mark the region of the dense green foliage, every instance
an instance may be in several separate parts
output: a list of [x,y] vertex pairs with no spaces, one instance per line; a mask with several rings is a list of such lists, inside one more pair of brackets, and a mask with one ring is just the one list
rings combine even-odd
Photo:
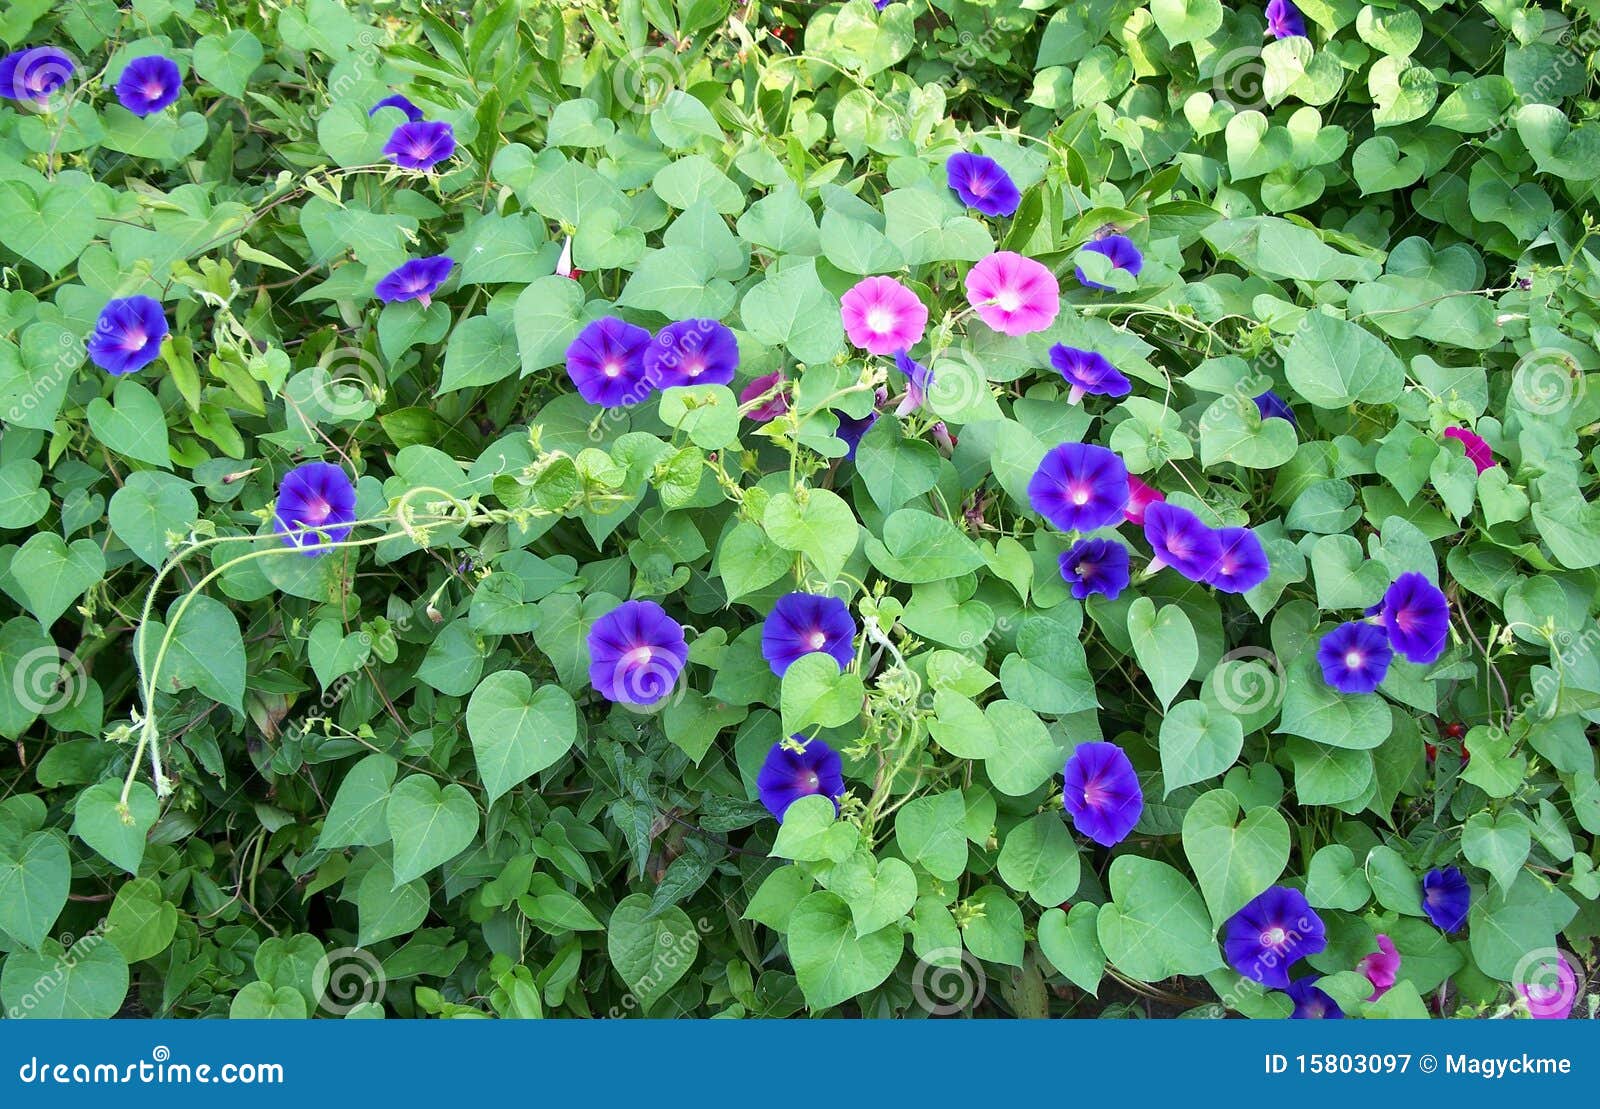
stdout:
[[[1289,1001],[1229,970],[1216,937],[1230,914],[1273,883],[1304,889],[1329,933],[1309,965],[1350,1016],[1503,1015],[1559,948],[1582,980],[1600,922],[1600,792],[1589,725],[1600,720],[1597,314],[1596,182],[1600,175],[1594,0],[1303,0],[1308,36],[1270,39],[1258,5],[1204,0],[853,0],[456,0],[11,0],[0,17],[5,50],[54,44],[77,59],[76,75],[47,107],[0,99],[0,873],[0,1007],[10,1015],[977,1015],[1288,1014]],[[1074,601],[1056,566],[1069,541],[1033,513],[1025,488],[1046,449],[1067,440],[1103,444],[1172,502],[1262,537],[1272,576],[1240,597],[1139,570],[1119,600]],[[575,395],[563,359],[581,324],[611,314],[643,325],[716,317],[739,336],[739,379],[603,411]],[[1316,639],[1415,569],[1450,597],[1451,642],[1433,665],[1397,661],[1377,693],[1337,694],[1316,669]],[[930,308],[924,410],[878,420],[851,461],[836,431],[904,382],[844,337],[838,299],[865,274],[896,275]],[[624,598],[657,600],[687,629],[690,666],[654,711],[608,703],[589,685],[587,628]],[[1062,765],[1075,744],[1105,738],[1138,768],[1146,806],[1134,834],[1109,851],[1077,835],[1062,810]],[[962,276],[996,248],[1039,259],[1061,277],[1062,312],[1048,330],[1016,339],[988,329],[967,309]],[[364,523],[334,552],[303,558],[272,534],[278,480],[307,458],[345,467]],[[778,680],[760,652],[761,619],[794,588],[846,598],[861,631],[850,668],[810,655]],[[817,734],[845,755],[846,798],[797,801],[781,828],[757,800],[755,776],[776,741]],[[117,378],[86,361],[83,343],[110,298],[159,298],[173,332],[153,365]],[[381,153],[401,114],[368,109],[396,91],[455,128],[456,155],[429,174],[394,168]],[[1023,191],[1010,219],[965,210],[945,184],[944,159],[963,149],[997,158]],[[128,59],[157,52],[179,61],[185,88],[176,106],[141,119],[120,108],[111,88]],[[1134,382],[1131,395],[1072,404],[1045,354],[1054,342],[1100,350]],[[432,304],[377,301],[373,283],[409,257],[438,254],[460,263]],[[1424,918],[1419,879],[1452,864],[1472,883],[1471,920],[1451,936]],[[1376,1003],[1357,965],[1382,933],[1399,949],[1399,983]],[[1111,224],[1145,252],[1137,279],[1081,248]],[[756,423],[736,394],[782,370],[790,412]],[[1292,403],[1299,423],[1260,418],[1250,399],[1269,387]],[[1479,474],[1449,427],[1472,428],[1498,463]],[[575,276],[555,273],[568,235]],[[1075,265],[1116,289],[1082,288]]]

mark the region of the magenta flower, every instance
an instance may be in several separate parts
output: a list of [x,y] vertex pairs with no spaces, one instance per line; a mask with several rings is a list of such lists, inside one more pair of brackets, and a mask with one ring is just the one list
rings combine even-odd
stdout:
[[792,592],[778,599],[763,624],[762,653],[776,675],[781,678],[793,664],[806,654],[821,652],[831,656],[842,673],[854,659],[854,639],[856,627],[845,602],[834,596]]
[[383,149],[384,155],[393,159],[399,167],[424,171],[429,171],[455,154],[456,146],[452,125],[445,122],[408,122],[397,126]]
[[1434,662],[1444,653],[1449,625],[1449,607],[1444,593],[1421,573],[1413,571],[1400,575],[1388,588],[1379,607],[1379,614],[1393,649],[1411,662],[1426,665]]
[[1383,630],[1365,621],[1348,621],[1326,633],[1319,642],[1316,656],[1327,684],[1342,693],[1361,694],[1374,692],[1385,678],[1392,660],[1392,652]]
[[1082,601],[1092,594],[1102,594],[1108,601],[1115,601],[1130,582],[1129,555],[1127,548],[1115,540],[1091,538],[1081,540],[1059,556],[1058,564],[1063,580],[1070,584],[1073,597]]
[[1121,748],[1109,742],[1093,741],[1080,744],[1073,750],[1064,767],[1063,801],[1077,831],[1101,846],[1110,847],[1124,840],[1137,824],[1143,812],[1142,792],[1135,769]]
[[1462,443],[1467,457],[1474,465],[1479,474],[1496,465],[1491,449],[1486,441],[1469,429],[1457,427],[1446,428],[1443,434],[1447,438],[1454,439]]
[[[1083,249],[1092,253],[1101,254],[1110,260],[1113,268],[1122,270],[1135,277],[1142,271],[1143,255],[1130,238],[1120,234],[1111,234],[1084,244]],[[1114,287],[1089,279],[1081,267],[1075,267],[1075,276],[1082,286],[1102,291],[1115,291]]]
[[1533,981],[1516,981],[1515,987],[1525,1004],[1532,1019],[1568,1019],[1580,993],[1578,977],[1562,952],[1555,952],[1553,963],[1545,954],[1533,968]]
[[999,251],[989,255],[974,265],[965,278],[965,289],[969,301],[985,324],[998,332],[1015,337],[1043,330],[1053,322],[1059,311],[1059,284],[1051,271],[1038,262],[1011,251]]
[[150,296],[136,295],[131,297],[110,300],[103,308],[97,320],[94,332],[86,340],[87,353],[96,366],[115,376],[140,370],[157,359],[163,342],[170,332],[161,304]]
[[452,258],[443,255],[409,260],[388,273],[376,283],[373,294],[386,303],[417,300],[425,310],[430,306],[432,296],[444,283],[455,264]]
[[1148,570],[1153,573],[1168,565],[1190,581],[1205,582],[1221,560],[1221,544],[1218,535],[1192,512],[1162,500],[1147,506],[1144,515],[1145,537],[1152,547],[1153,557]]
[[802,797],[819,794],[833,799],[837,813],[839,798],[845,791],[841,756],[821,739],[806,740],[802,735],[794,735],[788,743],[803,746],[799,751],[781,742],[771,747],[757,777],[757,791],[762,803],[781,824],[787,808]]
[[1288,968],[1300,959],[1323,951],[1327,945],[1325,925],[1301,892],[1290,887],[1274,886],[1261,893],[1234,914],[1224,925],[1223,949],[1229,965],[1242,976],[1276,989],[1289,989]]
[[340,466],[321,462],[307,462],[289,471],[281,481],[273,515],[273,526],[286,545],[297,548],[308,557],[327,553],[329,544],[343,542],[351,533],[355,519],[356,493],[350,480]]
[[[754,379],[740,392],[739,397],[742,406],[769,394],[786,379],[780,370]],[[757,422],[767,422],[785,414],[788,410],[787,393],[780,388],[766,401],[748,413],[748,417]]]
[[733,380],[739,363],[739,349],[733,332],[720,322],[710,319],[690,319],[666,325],[650,342],[644,351],[643,362],[646,379],[659,388],[703,384],[727,384]]
[[76,67],[70,55],[53,46],[41,46],[14,51],[0,59],[0,98],[32,103],[41,106],[47,104],[55,93],[62,89],[75,72]]
[[1145,483],[1139,478],[1130,474],[1128,479],[1129,493],[1128,503],[1124,510],[1124,519],[1137,526],[1144,527],[1146,509],[1151,505],[1165,500],[1164,494]]
[[156,113],[176,102],[182,92],[182,75],[175,61],[160,55],[150,55],[134,59],[125,66],[115,86],[116,95],[122,106],[137,117],[144,117]]
[[376,114],[382,108],[395,108],[401,111],[409,122],[421,122],[425,118],[423,111],[406,97],[400,94],[393,94],[378,101],[370,108],[368,113],[369,117]]
[[907,377],[906,393],[895,410],[895,416],[903,417],[917,410],[926,402],[927,390],[933,385],[933,374],[929,368],[911,359],[908,354],[902,351],[894,354],[896,369]]
[[1401,962],[1401,958],[1392,940],[1387,935],[1377,934],[1376,940],[1379,950],[1366,955],[1358,962],[1356,970],[1366,976],[1375,988],[1368,1001],[1376,1001],[1394,985]]
[[646,707],[659,703],[671,693],[687,662],[688,650],[682,626],[674,620],[654,601],[626,601],[595,621],[586,637],[590,655],[589,676],[591,684],[603,697],[614,703]]
[[1109,396],[1115,398],[1127,395],[1131,390],[1131,383],[1108,359],[1096,352],[1067,346],[1057,343],[1050,348],[1049,355],[1052,365],[1059,371],[1070,386],[1068,402],[1076,405],[1085,394]]
[[1316,985],[1318,977],[1309,976],[1298,979],[1289,985],[1286,992],[1295,1004],[1290,1019],[1342,1019],[1346,1016],[1335,1000]]
[[1216,530],[1219,553],[1212,572],[1204,580],[1218,590],[1230,593],[1245,593],[1264,582],[1270,574],[1270,564],[1263,547],[1255,533],[1248,528],[1230,527]]
[[566,352],[566,372],[586,402],[607,407],[629,406],[645,400],[654,389],[646,378],[643,361],[644,350],[652,339],[648,330],[613,317],[605,317],[588,323],[573,340]]
[[1276,39],[1306,36],[1305,22],[1301,12],[1290,0],[1270,0],[1265,9],[1269,32]]
[[963,152],[952,155],[946,162],[947,183],[965,205],[991,217],[1009,216],[1014,213],[1020,200],[1020,192],[1010,176],[998,162],[986,156]]
[[863,279],[841,297],[841,318],[850,342],[876,355],[888,355],[907,350],[922,339],[928,319],[928,310],[915,293],[895,279],[884,276],[871,276]]
[[1029,483],[1027,493],[1032,508],[1061,531],[1090,531],[1110,525],[1121,516],[1128,497],[1127,470],[1115,452],[1096,445],[1079,443],[1062,443],[1047,452]]

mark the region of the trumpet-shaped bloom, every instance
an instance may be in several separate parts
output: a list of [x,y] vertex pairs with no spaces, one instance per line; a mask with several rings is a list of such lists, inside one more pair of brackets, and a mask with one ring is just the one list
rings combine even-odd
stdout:
[[986,156],[963,152],[952,155],[946,162],[947,184],[965,205],[992,217],[1009,216],[1015,212],[1020,199],[1020,192],[1010,176],[998,162]]
[[424,112],[406,97],[400,94],[393,94],[376,102],[369,110],[369,117],[376,114],[382,108],[395,108],[401,111],[409,122],[421,122],[424,118]]
[[56,92],[63,88],[77,69],[71,57],[54,46],[41,46],[14,51],[0,59],[0,98],[41,105],[47,103]]
[[835,433],[838,438],[845,442],[847,449],[844,459],[853,462],[862,439],[875,424],[881,414],[874,408],[862,417],[852,417],[838,410],[833,410],[839,424]]
[[1496,465],[1490,446],[1484,439],[1468,429],[1459,427],[1446,428],[1443,434],[1447,438],[1455,439],[1463,444],[1466,456],[1473,464],[1479,474]]
[[1515,986],[1533,1019],[1568,1019],[1580,993],[1578,976],[1564,954],[1558,951],[1544,954],[1533,969],[1533,979],[1529,981],[1516,981]]
[[837,811],[839,798],[844,792],[841,756],[821,739],[806,740],[803,736],[794,735],[788,743],[804,745],[801,751],[780,742],[771,748],[757,777],[758,794],[762,803],[781,824],[788,807],[802,797],[819,794],[833,800]]
[[1073,598],[1084,601],[1090,594],[1100,594],[1110,601],[1115,601],[1130,582],[1129,555],[1126,547],[1116,540],[1092,538],[1081,540],[1059,556],[1059,568],[1063,579],[1070,584]]
[[283,537],[285,544],[299,549],[306,556],[315,556],[328,552],[329,544],[342,542],[350,535],[355,517],[356,496],[353,484],[340,466],[322,462],[307,462],[289,471],[281,480],[273,515],[274,530]]
[[1061,531],[1089,531],[1112,524],[1121,516],[1128,497],[1127,471],[1120,458],[1112,451],[1096,445],[1080,443],[1063,443],[1047,452],[1029,483],[1027,491],[1031,507]]
[[1059,371],[1070,386],[1068,402],[1076,405],[1085,394],[1121,397],[1131,392],[1131,383],[1109,360],[1097,352],[1067,346],[1057,343],[1050,348],[1049,355],[1052,365]]
[[1290,983],[1288,970],[1299,959],[1322,952],[1327,944],[1324,924],[1301,892],[1290,887],[1274,886],[1255,897],[1228,920],[1223,927],[1223,947],[1228,963],[1239,975],[1277,989],[1287,989]]
[[1394,985],[1402,959],[1391,938],[1383,934],[1378,934],[1375,939],[1379,950],[1366,955],[1358,962],[1356,970],[1368,978],[1375,990],[1367,1000],[1376,1001]]
[[621,704],[645,707],[658,703],[671,693],[687,662],[688,650],[683,630],[655,601],[626,601],[598,619],[588,633],[587,642],[590,655],[589,676],[591,684],[607,700]]
[[817,652],[828,653],[843,671],[853,661],[856,626],[844,601],[834,596],[794,592],[779,598],[763,624],[762,652],[775,674],[781,678],[793,664],[805,655]]
[[1274,418],[1282,419],[1293,425],[1298,424],[1292,409],[1284,399],[1271,389],[1253,398],[1254,403],[1262,420]]
[[770,397],[747,414],[750,419],[757,422],[767,422],[785,414],[788,410],[787,393],[781,390],[774,391],[785,379],[781,371],[776,371],[754,379],[738,394],[741,405],[752,402],[771,393]]
[[647,330],[613,317],[606,317],[591,322],[575,337],[566,352],[566,366],[569,377],[585,401],[607,407],[629,406],[645,400],[652,390],[645,373],[643,355],[652,338]]
[[965,278],[965,289],[969,301],[985,324],[997,331],[1010,336],[1019,336],[1043,330],[1053,322],[1059,311],[1059,285],[1053,272],[1038,262],[1011,251],[999,251],[989,255],[974,265]]
[[1295,1004],[1290,1019],[1342,1019],[1346,1016],[1335,1000],[1315,984],[1320,980],[1312,975],[1297,980],[1290,984],[1286,992]]
[[455,154],[456,143],[452,126],[445,122],[416,121],[402,124],[396,128],[383,149],[384,155],[392,159],[400,167],[428,172]]
[[374,293],[383,302],[395,302],[416,300],[425,308],[430,306],[432,296],[444,283],[455,264],[452,258],[442,255],[409,260],[388,273],[375,284]]
[[1190,581],[1203,582],[1213,573],[1221,558],[1221,543],[1217,533],[1187,509],[1161,501],[1146,506],[1144,517],[1145,535],[1153,550],[1153,557],[1149,567],[1152,573],[1168,565]]
[[1306,36],[1306,31],[1304,17],[1297,7],[1289,0],[1270,0],[1265,9],[1269,32],[1276,39]]
[[1251,529],[1238,527],[1229,527],[1216,530],[1219,553],[1212,572],[1205,580],[1216,589],[1230,593],[1244,593],[1264,582],[1270,574],[1270,564],[1260,540]]
[[[1112,234],[1085,244],[1083,250],[1102,255],[1109,259],[1113,268],[1122,270],[1135,277],[1142,271],[1143,255],[1131,239],[1121,234]],[[1075,267],[1075,276],[1082,286],[1103,291],[1116,291],[1113,287],[1089,278],[1081,267]]]
[[1422,909],[1432,923],[1446,933],[1458,932],[1466,922],[1471,902],[1471,889],[1466,879],[1458,868],[1451,866],[1429,870],[1422,882]]
[[888,355],[907,350],[923,338],[929,312],[918,296],[895,279],[884,276],[871,276],[863,279],[841,297],[841,318],[850,342],[876,355]]
[[660,388],[700,384],[727,384],[734,380],[739,361],[739,349],[733,332],[720,322],[710,319],[690,319],[666,325],[649,343],[644,351],[643,362],[646,380]]
[[149,296],[136,295],[131,297],[111,300],[102,309],[94,330],[86,341],[87,353],[95,365],[109,373],[118,376],[139,370],[153,362],[159,355],[162,343],[170,331],[160,303]]
[[1064,766],[1063,805],[1071,816],[1075,829],[1101,846],[1111,847],[1125,839],[1139,821],[1143,808],[1142,791],[1134,768],[1121,748],[1109,742],[1092,741],[1077,745]]
[[1373,692],[1385,678],[1392,660],[1392,651],[1382,629],[1364,621],[1348,621],[1326,633],[1319,642],[1317,657],[1327,684],[1342,693],[1357,694]]
[[895,366],[907,379],[906,393],[895,410],[896,416],[903,417],[917,410],[925,403],[928,389],[933,385],[933,374],[930,368],[913,360],[904,352],[895,352]]
[[182,92],[182,76],[178,66],[172,59],[159,55],[150,55],[134,59],[125,66],[115,86],[116,95],[122,106],[136,116],[144,117],[162,110],[176,102]]
[[1402,574],[1389,586],[1380,605],[1379,614],[1393,649],[1412,663],[1431,664],[1441,656],[1445,649],[1449,623],[1448,603],[1444,593],[1421,573],[1413,571]]
[[1137,477],[1130,474],[1128,480],[1129,492],[1128,503],[1124,510],[1124,519],[1140,527],[1144,527],[1146,511],[1151,504],[1165,501],[1164,494],[1150,486]]

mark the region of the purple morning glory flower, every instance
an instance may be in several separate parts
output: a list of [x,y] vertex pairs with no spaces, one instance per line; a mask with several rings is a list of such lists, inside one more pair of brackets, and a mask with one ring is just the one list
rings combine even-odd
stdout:
[[894,354],[896,368],[907,377],[907,386],[905,394],[895,411],[896,417],[903,417],[919,409],[926,402],[927,392],[933,385],[933,374],[930,368],[915,361],[903,350]]
[[1471,891],[1466,879],[1458,868],[1452,866],[1429,870],[1422,882],[1422,909],[1432,923],[1446,933],[1453,933],[1460,930],[1467,920],[1471,899]]
[[[1143,260],[1142,254],[1130,238],[1120,234],[1112,234],[1085,244],[1082,249],[1107,256],[1114,268],[1124,270],[1135,277],[1141,272]],[[1086,287],[1104,291],[1116,291],[1113,287],[1088,278],[1081,267],[1075,267],[1075,274],[1080,283]]]
[[835,436],[845,442],[848,449],[844,458],[848,461],[854,461],[862,438],[877,423],[880,413],[874,408],[865,417],[855,418],[837,410],[833,411],[838,420],[838,426]]
[[71,57],[63,51],[53,46],[41,46],[15,51],[0,59],[0,98],[44,105],[63,87],[77,70]]
[[120,104],[135,116],[144,117],[162,110],[176,102],[182,92],[182,77],[178,66],[173,60],[161,55],[151,55],[134,59],[127,64],[115,85],[115,91]]
[[1090,594],[1101,594],[1109,601],[1115,601],[1130,582],[1129,555],[1126,546],[1114,540],[1093,538],[1081,540],[1059,556],[1059,568],[1063,579],[1070,584],[1073,598],[1084,601]]
[[794,592],[779,598],[763,624],[762,652],[775,674],[781,678],[798,659],[807,654],[821,652],[830,655],[842,671],[853,661],[856,626],[845,602],[833,596]]
[[404,168],[427,171],[454,155],[456,147],[453,129],[449,123],[420,121],[401,124],[394,131],[383,149],[383,153],[394,160],[397,165]]
[[691,319],[669,324],[658,332],[644,350],[642,363],[647,381],[660,388],[698,384],[727,384],[733,381],[739,362],[739,349],[733,332],[720,322],[710,319]]
[[1265,9],[1269,32],[1277,39],[1306,35],[1305,21],[1299,9],[1289,0],[1270,0]]
[[1443,592],[1422,574],[1414,571],[1402,574],[1389,586],[1379,607],[1379,614],[1393,649],[1412,663],[1431,664],[1444,653],[1449,625],[1448,602]]
[[803,736],[794,735],[789,742],[804,745],[804,750],[795,750],[781,742],[771,748],[757,777],[757,787],[760,800],[780,823],[788,807],[802,797],[819,794],[833,799],[837,813],[839,796],[844,793],[841,756],[821,739],[806,740]]
[[1157,501],[1146,506],[1144,518],[1145,535],[1153,550],[1150,573],[1169,566],[1191,581],[1205,582],[1221,560],[1221,544],[1218,535],[1197,516],[1188,510],[1165,501]]
[[1225,922],[1223,946],[1227,961],[1238,974],[1272,988],[1285,989],[1289,987],[1288,968],[1298,960],[1326,949],[1325,925],[1301,892],[1290,887],[1273,886],[1255,897]]
[[443,255],[409,260],[390,272],[377,282],[374,289],[375,295],[384,302],[418,300],[424,309],[430,306],[432,296],[446,280],[455,264],[452,258]]
[[1010,176],[998,162],[984,155],[963,152],[951,155],[946,164],[948,185],[965,205],[991,217],[1010,216],[1016,211],[1020,198],[1020,192]]
[[629,406],[647,399],[653,388],[644,373],[644,352],[652,338],[647,330],[614,317],[606,317],[591,322],[582,329],[569,346],[566,353],[567,374],[586,402],[607,407]]
[[1308,976],[1299,979],[1290,984],[1286,992],[1295,1003],[1290,1019],[1342,1019],[1346,1016],[1335,1000],[1317,986],[1318,977]]
[[1142,791],[1131,763],[1120,747],[1108,742],[1093,741],[1077,745],[1064,766],[1063,805],[1078,831],[1101,846],[1111,847],[1125,839],[1140,819],[1143,807]]
[[1070,404],[1077,404],[1085,394],[1109,396],[1115,398],[1127,395],[1131,390],[1131,382],[1107,359],[1097,352],[1066,346],[1057,342],[1049,351],[1050,362],[1062,375],[1070,387],[1068,400]]
[[101,311],[93,332],[86,340],[87,353],[95,365],[109,373],[118,376],[139,370],[153,362],[159,355],[162,343],[170,331],[160,303],[149,296],[136,295],[131,297],[110,300]]
[[327,553],[329,544],[343,542],[350,535],[355,517],[356,496],[353,484],[340,466],[322,462],[307,462],[287,472],[280,483],[273,515],[274,530],[283,537],[284,543],[312,557]]
[[1348,621],[1322,636],[1316,655],[1327,684],[1343,693],[1372,693],[1385,678],[1392,659],[1392,652],[1384,632],[1379,628],[1364,621]]
[[1284,399],[1271,389],[1253,398],[1254,403],[1262,420],[1273,418],[1283,419],[1292,425],[1296,425],[1297,421],[1292,409]]
[[688,650],[682,626],[674,620],[654,601],[626,601],[596,620],[586,637],[590,655],[589,676],[591,684],[606,700],[627,705],[651,706],[670,695],[687,662]]
[[424,121],[424,112],[406,97],[400,94],[393,94],[380,100],[369,109],[369,117],[376,114],[382,108],[390,107],[398,109],[406,116],[407,120],[414,123]]
[[1205,580],[1216,589],[1230,593],[1244,593],[1264,582],[1270,574],[1270,564],[1260,540],[1251,529],[1238,527],[1219,528],[1215,533],[1219,544],[1219,553],[1212,572]]
[[1047,452],[1029,483],[1027,490],[1031,507],[1061,531],[1089,531],[1109,525],[1120,519],[1129,494],[1127,469],[1115,452],[1096,445],[1070,442],[1060,444]]

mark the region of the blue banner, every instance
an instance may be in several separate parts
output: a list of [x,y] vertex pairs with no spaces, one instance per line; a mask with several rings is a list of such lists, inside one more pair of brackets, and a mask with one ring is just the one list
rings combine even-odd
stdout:
[[1325,1104],[1352,1107],[1352,1099],[1442,1097],[1451,1109],[1530,1095],[1568,1097],[1594,1088],[1600,1039],[1594,1022],[1279,1022],[1121,1021],[983,1021],[243,1022],[5,1022],[0,1029],[0,1106],[72,1104],[276,1104],[313,1097],[318,1105],[349,1097],[407,1105],[510,1096],[538,1102],[642,1100],[659,1109],[737,1096],[769,1109],[879,1096],[898,1107],[925,1096],[945,1105],[1004,1089],[1024,1100],[1116,1097],[1116,1104],[1273,1104],[1250,1098],[1292,1098],[1295,1108]]

